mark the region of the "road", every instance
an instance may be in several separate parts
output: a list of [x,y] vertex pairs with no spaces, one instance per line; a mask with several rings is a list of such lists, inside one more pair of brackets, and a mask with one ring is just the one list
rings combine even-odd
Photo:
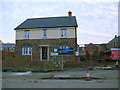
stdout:
[[42,77],[47,77],[55,75],[71,75],[72,77],[77,76],[86,76],[86,70],[82,70],[76,69],[77,70],[60,71],[44,73],[31,73],[27,75],[22,75],[20,74],[19,76],[18,72],[16,75],[16,72],[3,72],[2,83],[2,87],[5,88],[118,88],[118,70],[93,70],[89,71],[90,76],[95,77],[104,77],[104,79],[92,79],[91,81],[87,81],[84,79],[77,79],[79,80],[71,79],[73,80],[69,79],[70,80],[66,79],[65,80],[51,79],[39,79]]

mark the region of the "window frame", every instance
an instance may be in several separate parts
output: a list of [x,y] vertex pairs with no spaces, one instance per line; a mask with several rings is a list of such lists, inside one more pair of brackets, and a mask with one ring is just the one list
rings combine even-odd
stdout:
[[14,48],[12,47],[10,47],[10,52],[14,52]]
[[67,36],[67,30],[61,30],[61,36],[62,38],[66,38]]
[[29,47],[25,46],[27,47],[22,47],[22,55],[32,55],[32,47]]
[[47,30],[43,30],[43,37],[47,37]]
[[25,39],[29,39],[30,37],[30,32],[29,31],[25,31]]

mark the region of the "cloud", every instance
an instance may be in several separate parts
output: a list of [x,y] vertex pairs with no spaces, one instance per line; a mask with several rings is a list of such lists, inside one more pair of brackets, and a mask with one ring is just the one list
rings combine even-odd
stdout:
[[115,31],[116,29],[118,33],[118,23],[117,22],[113,24],[113,27]]
[[14,19],[17,19],[23,15],[23,13],[22,8],[19,8],[17,7],[13,9],[11,13],[13,14],[11,14]]
[[86,9],[84,4],[82,4],[80,9],[83,10],[85,10]]
[[84,1],[90,4],[95,4],[97,2],[94,0],[86,0]]
[[88,6],[84,6],[87,4],[82,4],[81,7],[78,7],[76,5],[76,10],[78,8],[78,9],[80,13],[79,14],[83,16],[88,16],[86,17],[91,16],[95,18],[100,18],[100,16],[101,16],[107,19],[108,18],[109,19],[113,19],[117,17],[118,13],[117,3],[105,3],[101,2],[103,3],[97,3],[93,5]]
[[[20,5],[22,5],[22,3],[17,6],[13,6],[13,8],[11,8],[12,10],[11,12],[8,13],[11,13],[11,15],[14,19],[22,18],[23,16],[27,16],[25,15],[27,10],[25,9],[25,10],[23,10],[24,9],[23,7],[20,7]],[[16,7],[14,8],[14,7]],[[27,14],[28,14],[28,13]]]
[[41,16],[37,15],[32,15],[34,16],[30,16],[30,18],[43,18]]
[[0,14],[1,12],[0,17],[0,21],[1,23],[2,15],[2,7],[0,5]]
[[[93,35],[98,36],[111,37],[114,35],[112,34],[109,33],[109,36],[108,33],[104,33],[96,32],[92,30],[84,30],[80,29],[79,31],[78,29],[78,33]],[[79,34],[79,35],[80,35],[81,34]]]
[[13,14],[13,18],[17,19],[17,15],[15,14]]
[[118,13],[119,12],[111,12],[112,15],[116,15],[117,17]]
[[107,3],[110,2],[119,2],[119,0],[60,0],[60,2],[65,2],[63,1],[68,2],[83,2],[91,4],[95,4],[101,2]]
[[37,10],[40,12],[43,12],[43,10],[41,9]]
[[[108,35],[106,34],[112,35],[116,33],[117,33],[118,29],[117,28],[117,21],[113,21],[105,19],[100,19],[102,20],[97,19],[95,20],[90,21],[89,19],[89,23],[86,19],[86,21],[82,20],[84,21],[80,20],[82,22],[78,23],[81,25],[78,27],[82,34],[83,33],[94,35],[105,36]],[[96,33],[97,32],[99,33]]]
[[86,2],[90,4],[93,4],[97,2],[119,2],[119,0],[1,0],[0,2]]
[[22,7],[23,8],[27,7],[27,4],[23,4]]
[[93,14],[99,15],[103,15],[103,10],[98,9],[100,8],[95,8],[95,13]]

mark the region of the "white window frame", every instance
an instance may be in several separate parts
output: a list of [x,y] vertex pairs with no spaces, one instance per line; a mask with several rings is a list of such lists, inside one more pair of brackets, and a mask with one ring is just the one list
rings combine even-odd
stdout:
[[10,47],[10,52],[14,52],[14,48],[12,47]]
[[30,38],[29,31],[25,31],[25,39],[29,39]]
[[70,48],[67,46],[63,46],[63,47],[58,48],[61,49]]
[[43,37],[47,37],[47,31],[45,30],[43,30]]
[[32,48],[30,47],[22,47],[22,55],[32,55]]
[[61,37],[66,38],[67,36],[67,30],[61,30]]

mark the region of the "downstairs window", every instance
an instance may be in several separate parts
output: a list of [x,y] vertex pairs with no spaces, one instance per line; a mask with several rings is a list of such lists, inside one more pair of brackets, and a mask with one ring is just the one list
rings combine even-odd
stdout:
[[22,47],[22,55],[32,55],[32,48],[30,47],[24,47],[26,46]]

